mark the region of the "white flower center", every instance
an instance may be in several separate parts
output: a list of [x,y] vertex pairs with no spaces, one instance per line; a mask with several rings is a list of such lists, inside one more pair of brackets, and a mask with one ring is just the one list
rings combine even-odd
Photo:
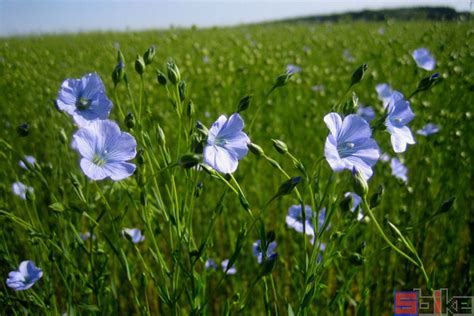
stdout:
[[92,159],[92,162],[99,167],[102,167],[107,163],[108,159],[108,154],[107,150],[103,150],[105,151],[99,153],[95,153]]
[[78,109],[82,111],[83,110],[87,110],[91,105],[91,100],[86,98],[80,97],[76,103],[77,110]]

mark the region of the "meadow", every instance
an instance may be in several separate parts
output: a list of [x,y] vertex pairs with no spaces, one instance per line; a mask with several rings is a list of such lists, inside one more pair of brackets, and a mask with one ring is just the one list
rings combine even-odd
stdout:
[[[0,39],[0,158],[0,277],[0,315],[236,315],[393,315],[394,292],[419,288],[428,296],[433,289],[448,288],[451,295],[473,295],[473,164],[474,145],[472,115],[474,76],[474,25],[470,22],[391,22],[280,23],[221,28],[38,36]],[[122,180],[91,180],[80,167],[81,155],[70,145],[78,128],[69,114],[58,110],[58,93],[64,80],[95,72],[100,76],[113,106],[109,118],[137,141],[134,174]],[[347,116],[357,111],[357,106],[373,107],[372,136],[382,152],[406,165],[406,180],[394,176],[390,161],[378,160],[368,182],[346,170],[335,173],[325,157],[325,144],[329,131],[323,118],[332,111]],[[230,116],[237,110],[245,123],[243,129],[253,145],[231,176],[201,163],[208,131],[220,115]],[[415,117],[408,125],[417,141],[402,153],[395,153],[383,124],[387,115],[374,87],[385,82],[408,98]],[[32,260],[43,276],[27,290],[15,291],[4,282],[23,260]],[[312,214],[299,230],[288,224],[287,215],[291,206],[311,206]],[[418,68],[411,52],[424,46],[437,59],[434,71]],[[252,247],[257,240],[268,246],[275,240],[277,246],[257,260]],[[421,80],[437,73],[436,84],[414,94]],[[428,123],[439,125],[439,132],[426,136],[416,133]],[[345,196],[346,192],[356,192],[367,198],[351,212],[355,202]],[[32,188],[22,196],[14,194],[16,181]],[[124,228],[139,228],[144,237],[126,235]],[[223,270],[221,264],[226,258],[234,269]],[[19,164],[29,154],[36,162]]]

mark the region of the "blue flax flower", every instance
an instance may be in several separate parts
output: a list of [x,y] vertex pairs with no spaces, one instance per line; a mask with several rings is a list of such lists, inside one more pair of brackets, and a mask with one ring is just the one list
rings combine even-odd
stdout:
[[286,217],[286,223],[288,227],[292,228],[296,231],[302,233],[303,231],[303,223],[305,223],[306,234],[312,236],[314,235],[314,229],[312,223],[312,210],[309,205],[305,205],[305,216],[304,220],[303,217],[301,205],[293,205],[289,207],[288,213]]
[[421,129],[417,131],[417,135],[428,136],[439,132],[440,129],[439,126],[432,123],[428,123]]
[[[315,236],[315,232],[312,220],[312,210],[309,205],[305,205],[305,218],[303,218],[303,214],[302,210],[301,205],[292,205],[289,209],[286,218],[286,222],[287,226],[293,229],[298,232],[303,233],[303,222],[305,226],[306,235],[312,236],[311,243],[314,243]],[[326,216],[326,209],[322,208],[319,213],[318,222],[318,231],[320,231],[324,223]]]
[[413,51],[412,56],[414,59],[418,67],[422,68],[428,71],[432,71],[435,68],[436,62],[434,58],[429,51],[425,48],[420,48]]
[[250,141],[247,135],[242,130],[244,126],[244,122],[238,113],[236,113],[231,115],[228,119],[222,114],[209,130],[208,135],[207,144],[204,149],[203,153],[204,159],[204,163],[221,173],[232,173],[237,169],[238,161],[247,155],[248,151],[247,145]]
[[253,256],[257,258],[258,263],[261,264],[263,261],[272,260],[276,258],[276,254],[275,249],[277,245],[276,241],[273,241],[269,243],[267,242],[265,255],[265,259],[264,256],[264,247],[261,246],[261,240],[257,240],[257,241],[253,243]]
[[368,123],[364,119],[357,115],[349,115],[342,120],[339,114],[333,112],[328,114],[323,118],[330,131],[325,144],[325,157],[332,169],[337,172],[347,169],[352,171],[354,166],[361,174],[366,181],[372,176],[373,172],[371,168],[377,161],[380,155],[379,148],[375,140],[371,138],[372,131]]
[[221,262],[221,264],[222,268],[225,273],[229,275],[232,275],[237,273],[237,271],[234,264],[232,267],[228,268],[229,259],[226,259]]
[[73,136],[72,147],[79,152],[82,157],[80,164],[82,170],[86,176],[92,180],[101,180],[108,177],[115,181],[124,179],[132,175],[136,169],[135,165],[127,162],[129,160],[134,158],[136,154],[136,142],[133,136],[125,132],[121,132],[117,124],[109,120],[97,120],[79,129]]
[[368,122],[370,123],[375,117],[375,113],[374,109],[370,106],[366,106],[359,105],[358,109],[357,110],[357,115],[361,116],[364,119]]
[[21,262],[17,271],[10,272],[6,281],[7,286],[17,291],[26,290],[30,288],[42,277],[43,273],[41,269],[36,267],[32,261],[27,260]]
[[403,95],[396,90],[392,95],[391,99],[388,105],[388,114],[385,123],[387,130],[391,135],[391,141],[393,149],[396,153],[400,153],[406,151],[407,144],[416,144],[410,129],[407,125],[415,116],[408,101],[404,99]]
[[34,166],[36,162],[36,161],[35,157],[27,155],[25,155],[23,159],[19,161],[19,166],[24,169],[27,170],[29,170],[29,166],[28,165]]
[[99,76],[95,73],[90,73],[79,79],[67,79],[63,82],[59,91],[56,103],[58,108],[72,116],[76,124],[80,127],[86,125],[91,121],[99,119],[103,120],[108,118],[113,103],[107,98],[104,85]]
[[385,109],[390,100],[393,90],[389,84],[386,83],[376,84],[376,90],[378,95],[378,99],[382,101],[383,102],[383,106]]
[[212,268],[213,269],[217,269],[217,263],[212,259],[208,259],[207,261],[206,259],[205,265],[205,269],[208,270]]
[[287,73],[290,74],[300,73],[302,69],[299,66],[291,64],[288,64],[287,67]]
[[125,236],[126,233],[130,238],[133,243],[136,244],[145,240],[145,236],[142,235],[141,231],[137,228],[124,228],[122,232]]
[[34,191],[34,189],[33,188],[26,185],[21,182],[16,182],[12,184],[12,189],[13,193],[21,198],[21,199],[26,200],[26,197],[27,193],[33,193]]
[[408,179],[407,174],[408,170],[406,166],[396,158],[392,158],[391,163],[392,175],[406,183],[408,182]]

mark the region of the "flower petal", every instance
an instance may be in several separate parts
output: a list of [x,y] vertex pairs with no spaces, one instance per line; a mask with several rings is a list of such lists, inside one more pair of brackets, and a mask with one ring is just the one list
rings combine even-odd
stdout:
[[112,180],[117,181],[122,180],[130,176],[135,172],[136,166],[133,164],[125,162],[108,162],[104,167],[105,170],[107,174]]
[[219,146],[209,146],[209,145],[204,148],[203,157],[204,155],[204,162],[219,172],[224,173],[233,173],[237,169],[238,163],[238,159],[223,148]]
[[346,167],[344,163],[341,159],[338,152],[336,142],[334,137],[331,133],[327,138],[325,144],[325,156],[327,161],[333,170],[333,171],[337,172],[342,170]]
[[339,114],[334,112],[331,112],[324,117],[324,121],[326,124],[332,135],[333,135],[336,139],[342,126],[342,120]]
[[105,169],[96,165],[86,158],[82,158],[80,162],[80,165],[82,170],[87,177],[92,180],[100,180],[105,179],[108,175]]
[[372,133],[369,125],[366,120],[359,116],[354,114],[352,114],[345,117],[343,121],[342,126],[336,139],[338,144],[342,142],[352,142],[358,139],[365,138],[369,138]]
[[237,133],[241,132],[244,126],[244,122],[240,115],[237,113],[233,113],[229,118],[222,127],[217,136],[221,138],[228,138]]

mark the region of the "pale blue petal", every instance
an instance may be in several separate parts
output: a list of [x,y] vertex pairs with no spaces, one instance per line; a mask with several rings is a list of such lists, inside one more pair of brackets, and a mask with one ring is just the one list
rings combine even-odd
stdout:
[[247,135],[243,132],[238,132],[231,137],[233,138],[227,138],[224,147],[227,150],[239,160],[240,160],[246,156],[248,152],[248,143],[250,143],[250,140]]
[[436,62],[434,58],[428,50],[424,48],[419,48],[412,53],[412,55],[418,67],[422,68],[426,70],[431,71],[435,68]]
[[221,173],[233,173],[237,169],[238,163],[237,157],[231,155],[228,151],[221,147],[217,146],[206,146],[203,153],[204,159],[204,163],[205,163]]
[[80,162],[80,165],[82,170],[87,177],[92,180],[101,180],[105,179],[108,175],[108,174],[104,167],[100,167],[91,162],[89,159],[83,158],[82,158]]
[[117,181],[122,180],[130,176],[135,172],[136,166],[133,164],[125,162],[109,162],[103,167],[107,174],[112,180]]
[[391,140],[392,146],[395,152],[397,153],[401,153],[405,151],[407,146],[407,144],[415,144],[415,141],[412,134],[410,129],[406,126],[404,126],[400,128],[394,127],[390,127],[392,128],[388,129],[391,134]]
[[244,126],[244,122],[240,115],[237,113],[233,113],[229,118],[224,124],[218,134],[217,137],[222,138],[227,138],[231,137],[237,133],[241,132]]
[[324,117],[324,121],[329,129],[331,134],[336,138],[337,138],[340,130],[341,130],[342,126],[342,120],[339,114],[333,112],[328,114]]
[[352,114],[345,117],[342,124],[342,127],[340,128],[338,136],[336,138],[338,144],[346,142],[353,142],[358,139],[369,138],[372,133],[369,125],[366,120],[359,116],[354,114]]
[[124,161],[130,160],[136,157],[136,148],[137,144],[135,138],[131,135],[123,131],[118,137],[112,137],[108,139],[105,144],[105,150],[107,151],[108,155],[109,162]]
[[56,104],[59,110],[64,111],[69,114],[72,115],[76,109],[76,105],[77,97],[81,88],[81,81],[78,79],[67,79],[63,81],[63,82],[59,91],[57,101],[56,99]]
[[227,117],[224,115],[220,115],[216,122],[214,122],[208,132],[208,144],[212,145],[214,144],[214,140],[219,133],[222,128],[226,122],[227,121]]
[[325,144],[325,155],[326,159],[331,167],[333,171],[337,172],[342,170],[346,167],[345,166],[344,162],[342,161],[340,157],[337,149],[335,140],[332,134],[330,134],[327,138]]

